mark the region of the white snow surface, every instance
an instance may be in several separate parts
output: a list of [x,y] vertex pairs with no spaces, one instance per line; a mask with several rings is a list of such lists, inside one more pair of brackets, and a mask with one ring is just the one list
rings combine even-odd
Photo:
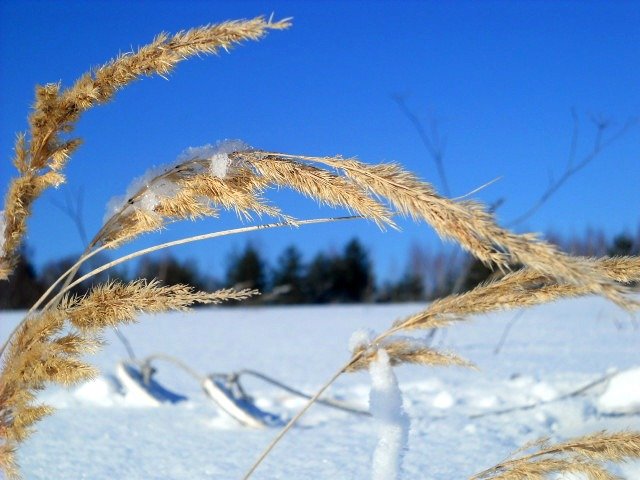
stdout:
[[[613,415],[602,409],[608,394],[627,407],[637,400],[640,389],[640,331],[633,325],[639,321],[602,299],[590,298],[560,302],[527,310],[513,329],[498,356],[492,352],[513,312],[481,316],[442,331],[435,337],[435,345],[473,361],[480,370],[407,366],[394,368],[411,424],[401,479],[461,480],[496,463],[527,442],[549,435],[553,442],[597,431],[640,430],[640,415],[635,408],[618,408]],[[188,397],[186,402],[149,407],[133,406],[114,377],[118,361],[126,357],[126,351],[110,331],[105,349],[90,359],[103,373],[96,381],[71,389],[49,388],[38,397],[58,410],[38,424],[37,431],[20,448],[18,458],[26,479],[240,479],[278,429],[247,429],[223,414],[203,393],[197,382],[172,364],[158,362],[156,380],[165,387]],[[317,389],[349,358],[348,343],[353,332],[367,327],[382,333],[394,320],[421,310],[422,304],[385,305],[205,308],[193,312],[141,317],[139,323],[121,328],[140,358],[158,352],[177,357],[202,374],[254,369],[310,394]],[[378,441],[376,420],[316,405],[271,453],[252,479],[370,479],[371,460]],[[303,406],[304,400],[249,377],[242,383],[260,409],[289,418]],[[370,391],[370,377],[365,372],[341,376],[327,395],[367,410]],[[552,401],[605,375],[613,369],[623,373],[581,395]],[[21,317],[20,312],[1,312],[0,335],[5,338]],[[614,468],[613,472],[628,480],[640,478],[640,464],[630,463]],[[489,413],[546,401],[537,407],[493,415]]]
[[605,414],[640,414],[640,368],[635,368],[618,373],[612,377],[603,393],[600,397],[597,404],[599,411]]

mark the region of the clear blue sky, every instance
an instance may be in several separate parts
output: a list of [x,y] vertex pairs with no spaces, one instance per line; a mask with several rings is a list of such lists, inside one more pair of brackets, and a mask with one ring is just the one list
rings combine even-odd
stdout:
[[[222,20],[274,13],[277,18],[294,16],[294,27],[216,57],[196,58],[180,65],[167,81],[160,78],[145,79],[123,90],[111,104],[93,109],[83,117],[76,132],[86,141],[68,165],[68,185],[41,198],[31,219],[28,242],[39,265],[47,261],[82,249],[72,223],[51,204],[82,187],[85,193],[85,223],[90,234],[99,228],[108,198],[124,192],[130,180],[152,166],[172,161],[184,148],[237,137],[258,148],[301,154],[357,156],[367,162],[395,160],[441,187],[435,168],[411,125],[390,97],[395,93],[405,94],[407,103],[425,122],[435,117],[447,139],[445,164],[453,196],[461,195],[501,175],[502,179],[476,196],[485,202],[506,199],[498,214],[504,223],[526,210],[547,186],[550,174],[560,175],[568,159],[572,127],[571,108],[575,106],[580,118],[578,160],[591,149],[595,134],[588,117],[600,114],[613,121],[612,130],[640,112],[640,2],[313,2],[309,1],[237,2],[171,1],[153,2],[5,2],[0,3],[0,149],[3,160],[0,177],[3,193],[13,172],[10,162],[14,134],[24,128],[35,84],[60,81],[67,86],[88,68],[145,43],[160,31],[175,31]],[[638,126],[575,177],[520,229],[578,234],[590,226],[611,234],[638,229],[640,218],[640,130]],[[403,232],[380,233],[374,226],[361,222],[271,232],[207,243],[174,251],[180,257],[197,259],[203,271],[220,275],[228,252],[250,237],[270,259],[293,242],[309,257],[320,249],[340,247],[355,234],[370,248],[381,276],[401,273],[409,245],[417,241],[438,249],[438,243],[427,226],[402,222]],[[232,217],[173,228],[161,236],[164,240],[239,224]],[[300,202],[292,195],[280,193],[275,197],[290,212],[302,218],[330,214],[309,201]]]

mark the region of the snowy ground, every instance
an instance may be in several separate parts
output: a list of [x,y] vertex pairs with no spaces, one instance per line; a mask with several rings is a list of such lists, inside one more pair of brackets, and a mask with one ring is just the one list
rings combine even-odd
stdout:
[[[450,329],[435,341],[474,362],[480,369],[403,367],[396,369],[412,426],[404,466],[404,478],[462,479],[499,461],[525,442],[544,436],[561,439],[599,430],[640,429],[640,405],[632,406],[628,400],[640,392],[639,375],[622,378],[626,394],[603,398],[606,382],[582,395],[531,409],[475,418],[474,415],[551,399],[577,389],[615,369],[623,371],[640,366],[640,333],[630,316],[598,298],[564,302],[528,310],[517,321],[499,355],[492,353],[513,312],[479,317]],[[127,356],[122,346],[111,333],[108,346],[93,359],[103,373],[97,381],[70,391],[49,389],[41,397],[59,410],[39,425],[38,430],[21,448],[19,457],[26,479],[239,479],[277,430],[246,429],[219,413],[215,405],[203,395],[198,383],[170,364],[159,364],[158,381],[189,398],[185,403],[155,407],[138,407],[108,386],[118,360]],[[123,329],[139,357],[159,351],[178,357],[202,373],[235,371],[244,368],[256,369],[309,393],[320,386],[348,357],[347,345],[352,332],[366,326],[380,332],[395,319],[421,309],[417,304],[406,305],[203,309],[189,315],[176,314],[142,318],[140,323]],[[269,479],[313,478],[368,479],[376,438],[372,420],[316,405],[259,469],[254,478]],[[289,417],[303,404],[300,399],[253,380],[245,384],[263,408]],[[330,391],[330,395],[367,408],[370,381],[366,373],[343,376]],[[632,414],[618,415],[604,414],[605,406],[622,399]],[[3,339],[20,315],[3,311],[0,333]],[[640,464],[629,464],[616,471],[626,479],[640,479]]]

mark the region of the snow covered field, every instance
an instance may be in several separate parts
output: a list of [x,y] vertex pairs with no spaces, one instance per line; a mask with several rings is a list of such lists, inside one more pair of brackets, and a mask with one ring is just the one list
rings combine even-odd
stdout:
[[[514,317],[514,312],[479,317],[456,326],[437,337],[435,343],[474,362],[480,371],[451,368],[400,367],[396,370],[411,423],[409,446],[404,462],[404,478],[463,479],[498,462],[524,443],[547,435],[556,440],[600,430],[640,429],[640,395],[640,373],[629,371],[576,396],[532,408],[494,415],[477,415],[553,399],[576,390],[614,370],[627,371],[640,366],[640,332],[629,315],[601,299],[591,298],[528,309],[516,322],[499,354],[493,354],[505,324]],[[127,357],[123,347],[110,332],[106,348],[91,360],[103,373],[98,380],[71,390],[49,389],[41,397],[59,410],[38,425],[38,431],[21,448],[19,458],[26,479],[177,479],[208,478],[233,479],[241,477],[278,429],[247,429],[220,413],[195,380],[170,364],[158,363],[157,381],[188,398],[187,402],[156,407],[136,406],[114,388],[111,379],[119,360]],[[199,309],[195,313],[143,317],[139,324],[123,328],[139,358],[158,351],[178,357],[200,373],[230,372],[246,368],[257,370],[302,390],[312,393],[347,360],[350,334],[364,326],[381,332],[395,319],[421,309],[418,304],[370,306],[222,308]],[[369,478],[371,459],[377,440],[373,420],[316,405],[276,448],[253,477],[264,479],[356,479]],[[244,384],[262,408],[289,418],[303,405],[303,400],[253,379]],[[367,409],[370,381],[367,373],[344,375],[330,391],[330,395]],[[21,315],[3,311],[0,334],[4,338]],[[616,471],[627,479],[640,479],[640,464],[629,464]]]

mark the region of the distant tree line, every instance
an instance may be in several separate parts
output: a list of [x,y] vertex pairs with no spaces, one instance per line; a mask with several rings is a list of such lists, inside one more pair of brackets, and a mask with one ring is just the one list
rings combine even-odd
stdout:
[[[463,292],[490,278],[494,273],[482,263],[469,258],[457,250],[440,250],[432,252],[420,245],[413,245],[408,253],[407,267],[399,278],[377,283],[374,277],[374,264],[366,248],[359,240],[353,238],[339,251],[317,253],[308,263],[304,261],[302,253],[293,245],[286,247],[276,259],[275,265],[271,265],[252,243],[247,243],[241,250],[230,255],[224,279],[216,279],[200,273],[195,262],[179,260],[169,255],[144,258],[130,275],[120,270],[91,279],[96,283],[110,279],[126,281],[133,278],[157,279],[165,285],[187,284],[203,291],[226,287],[259,289],[264,294],[254,299],[252,303],[273,304],[307,304],[427,301],[455,292]],[[9,282],[0,282],[0,309],[28,309],[52,283],[74,263],[76,257],[70,257],[46,264],[39,272],[34,268],[29,250],[23,249],[16,269]],[[552,234],[547,237],[567,253],[584,256],[599,256],[640,255],[640,228],[635,236],[625,233],[608,240],[602,232],[591,230],[581,237],[565,238]],[[81,296],[91,288],[92,282],[86,282],[75,287],[71,293]],[[104,262],[104,258],[80,270],[81,274]]]

